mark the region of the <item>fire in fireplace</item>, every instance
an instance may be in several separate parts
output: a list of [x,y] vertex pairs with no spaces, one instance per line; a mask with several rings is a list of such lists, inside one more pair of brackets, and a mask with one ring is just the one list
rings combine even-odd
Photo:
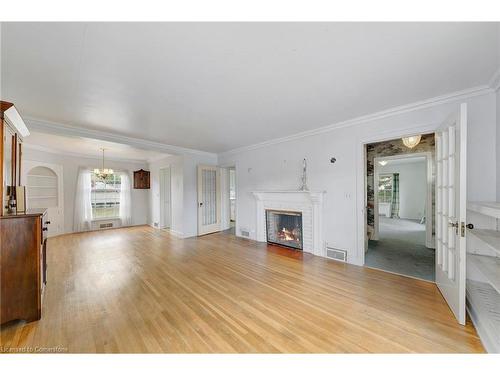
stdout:
[[294,212],[274,210],[266,210],[266,224],[267,242],[273,244],[289,247],[294,249],[303,250],[302,229],[302,214],[299,212]]

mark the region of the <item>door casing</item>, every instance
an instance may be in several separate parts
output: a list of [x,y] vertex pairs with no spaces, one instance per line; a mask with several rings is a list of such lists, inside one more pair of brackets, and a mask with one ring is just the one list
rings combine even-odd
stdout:
[[357,265],[362,266],[365,264],[365,254],[368,244],[368,240],[366,223],[367,219],[366,178],[366,145],[372,143],[380,142],[400,138],[411,135],[434,133],[439,126],[439,122],[422,125],[417,125],[406,128],[390,131],[381,132],[367,136],[360,136],[356,143],[356,204],[356,250],[350,262]]

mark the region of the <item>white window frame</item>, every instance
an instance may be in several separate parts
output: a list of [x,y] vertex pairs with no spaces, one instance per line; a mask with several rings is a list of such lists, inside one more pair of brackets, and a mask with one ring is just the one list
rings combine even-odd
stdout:
[[[98,221],[111,220],[115,220],[120,219],[119,213],[119,209],[118,212],[116,216],[96,217],[93,216],[92,221],[94,222]],[[91,188],[91,195],[92,211],[94,215],[94,190],[96,189]],[[115,181],[116,184],[116,178],[120,178],[120,188],[121,186],[121,178],[120,174],[114,173]],[[96,180],[93,180],[97,178],[93,171],[91,173],[91,181],[95,181]],[[120,190],[117,190],[118,194],[118,200],[120,199],[121,187]]]

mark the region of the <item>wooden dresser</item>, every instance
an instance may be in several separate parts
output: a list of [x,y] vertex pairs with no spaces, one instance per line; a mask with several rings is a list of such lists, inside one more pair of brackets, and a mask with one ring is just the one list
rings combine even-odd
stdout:
[[19,319],[29,322],[41,319],[41,311],[43,291],[47,280],[46,245],[47,229],[46,210],[27,210],[27,213],[7,214],[0,216],[0,250],[1,284],[0,304],[1,310],[0,315],[1,323]]
[[21,183],[21,178],[23,162],[22,146],[24,138],[29,136],[29,131],[13,103],[0,101],[0,204],[0,324],[17,319],[29,321],[41,319],[41,311],[43,290],[46,282],[46,250],[47,218],[45,209],[30,210],[26,208],[25,190]]

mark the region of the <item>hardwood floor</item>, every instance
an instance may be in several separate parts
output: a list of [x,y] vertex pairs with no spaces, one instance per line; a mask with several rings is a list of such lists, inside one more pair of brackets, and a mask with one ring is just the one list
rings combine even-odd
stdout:
[[276,252],[268,252],[265,245],[221,233],[184,240],[175,238],[167,232],[144,226],[62,236],[50,239],[48,246],[48,284],[44,299],[42,320],[30,324],[13,323],[2,326],[0,343],[3,348],[42,347],[71,352],[268,352],[482,352],[483,348],[470,321],[463,327],[457,323],[434,284],[366,268],[344,264],[313,256],[295,259]]

